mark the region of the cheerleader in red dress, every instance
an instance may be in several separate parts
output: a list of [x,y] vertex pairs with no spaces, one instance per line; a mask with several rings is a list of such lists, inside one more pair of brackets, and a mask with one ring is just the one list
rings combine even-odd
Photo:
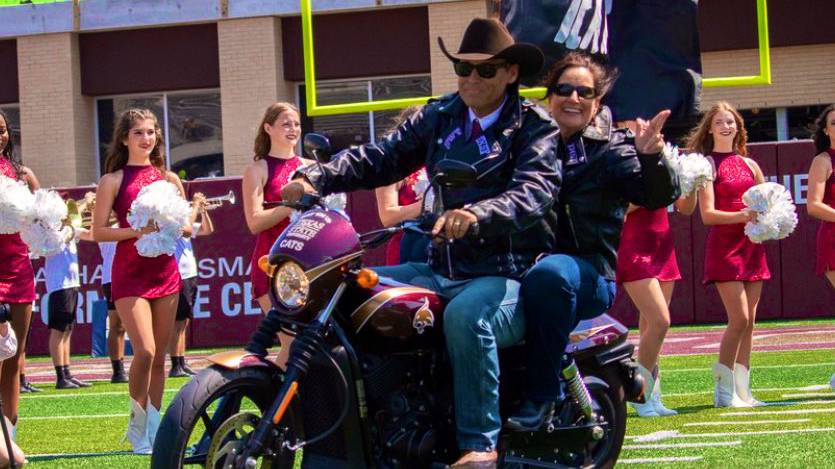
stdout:
[[718,363],[714,367],[714,406],[719,407],[748,407],[762,405],[751,394],[749,369],[754,324],[762,287],[762,281],[770,278],[764,246],[750,241],[744,233],[744,224],[753,219],[755,215],[745,211],[741,197],[747,189],[766,180],[756,161],[745,156],[747,137],[742,118],[736,110],[727,103],[719,102],[712,107],[689,136],[687,147],[694,151],[705,154],[714,166],[715,180],[699,193],[699,203],[702,222],[711,228],[707,236],[703,284],[715,283],[728,317],[728,325],[721,340]]
[[[379,217],[383,226],[389,227],[406,220],[414,219],[421,215],[422,201],[422,194],[415,193],[415,185],[423,168],[402,180],[390,185],[377,188],[375,192]],[[402,242],[404,237],[402,232],[394,235],[387,244],[385,254],[385,265],[396,265],[408,261],[424,262],[426,255],[421,256],[420,246],[412,246],[419,242],[425,247],[429,240],[417,239],[419,235],[410,233],[406,243]],[[414,105],[402,110],[393,120],[393,124],[387,132],[393,132],[404,122],[422,107]],[[403,251],[404,258],[400,259]]]
[[[263,208],[263,202],[281,201],[280,191],[298,167],[311,162],[296,156],[295,149],[301,135],[300,115],[298,109],[290,103],[278,102],[268,107],[259,126],[254,145],[254,162],[247,166],[244,173],[242,185],[244,214],[248,228],[257,237],[251,260],[251,289],[265,315],[271,308],[268,277],[259,267],[259,260],[262,256],[267,255],[276,239],[288,225],[292,210],[286,207]],[[281,347],[277,361],[282,367],[286,362],[291,337],[280,333]]]
[[[93,236],[96,241],[118,241],[112,266],[111,294],[119,315],[132,343],[134,354],[129,373],[130,419],[126,436],[136,454],[150,454],[160,421],[160,410],[165,380],[165,352],[174,324],[181,281],[175,257],[168,255],[161,255],[153,258],[140,256],[134,246],[138,238],[155,230],[151,224],[138,232],[129,226],[127,218],[131,205],[143,187],[160,180],[166,180],[179,187],[182,196],[185,192],[177,175],[164,169],[163,140],[157,118],[148,109],[131,109],[120,114],[106,158],[106,173],[99,181],[93,218]],[[112,209],[115,213],[120,225],[115,228],[108,226],[108,219]],[[185,236],[191,236],[191,226],[183,226]]]
[[[16,355],[4,361],[0,378],[0,392],[2,396],[4,413],[15,426],[17,421],[21,380],[21,374],[24,369],[26,342],[32,315],[32,303],[36,299],[34,273],[28,253],[28,247],[22,240],[18,232],[14,234],[0,234],[0,302],[9,304],[11,312],[11,323],[18,340],[18,347]],[[14,144],[11,138],[11,124],[4,112],[0,111],[0,175],[26,182],[32,192],[41,187],[33,172],[22,164],[14,154]]]
[[[821,220],[817,235],[816,250],[817,254],[816,265],[816,273],[825,276],[835,289],[835,171],[833,171],[833,161],[835,157],[835,103],[826,107],[815,122],[816,127],[813,137],[818,155],[813,160],[808,175],[807,211],[810,216]],[[835,391],[835,374],[830,381],[831,388]]]
[[[383,226],[389,227],[406,220],[414,219],[421,215],[422,200],[415,190],[415,184],[422,169],[402,180],[392,185],[380,187],[375,190],[379,217]],[[386,247],[385,258],[385,265],[396,265],[405,262],[413,261],[418,262],[425,259],[401,258],[401,246],[403,239],[403,231],[394,235],[389,241]],[[410,252],[411,248],[404,251]]]
[[[675,415],[676,411],[666,408],[661,401],[661,392],[658,360],[663,342],[670,325],[669,307],[675,282],[681,278],[674,248],[673,234],[670,227],[667,209],[663,208],[652,210],[630,205],[622,231],[617,258],[616,281],[622,285],[639,311],[639,321],[640,339],[638,355],[639,371],[647,382],[647,387],[653,391],[644,404],[631,403],[640,417]],[[675,202],[675,208],[681,213],[688,216],[695,210],[697,200],[695,191]]]

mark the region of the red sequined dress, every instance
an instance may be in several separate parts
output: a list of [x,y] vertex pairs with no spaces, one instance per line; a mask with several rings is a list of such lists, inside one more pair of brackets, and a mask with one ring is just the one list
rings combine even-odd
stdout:
[[[404,206],[410,205],[418,201],[419,197],[414,188],[418,178],[421,169],[413,173],[404,179],[403,184],[398,192],[398,206]],[[386,247],[385,262],[386,265],[396,265],[400,264],[400,249],[403,232],[399,232],[390,239]]]
[[674,247],[673,234],[670,227],[667,209],[663,208],[652,210],[639,207],[628,215],[623,227],[617,257],[616,279],[618,284],[650,278],[655,278],[661,281],[673,281],[681,279]]
[[[139,237],[117,242],[116,249],[112,265],[111,293],[113,301],[128,297],[139,297],[147,299],[160,298],[180,292],[182,282],[175,257],[171,255],[162,255],[155,257],[143,257],[137,252],[135,244]],[[126,165],[123,169],[123,178],[113,206],[120,228],[130,228],[127,218],[131,205],[142,188],[156,181],[164,179],[163,173],[151,165],[140,166]]]
[[[258,267],[258,261],[262,256],[267,255],[278,237],[290,223],[288,217],[274,226],[259,233],[256,239],[256,243],[251,260],[251,279],[254,298],[260,298],[269,292],[268,276]],[[268,173],[267,182],[263,189],[263,201],[276,202],[281,201],[281,190],[288,182],[295,170],[301,166],[301,160],[296,156],[286,159],[269,156],[264,158],[268,166]]]
[[[816,271],[819,274],[824,274],[825,272],[835,270],[835,222],[827,222],[821,221],[817,234],[816,249],[817,254]],[[825,183],[825,190],[823,198],[823,202],[835,210],[835,169]],[[835,161],[835,150],[827,148],[831,161]]]
[[[746,281],[750,282],[770,279],[771,275],[766,262],[765,247],[761,244],[752,243],[744,233],[744,223],[711,226],[707,237],[703,283],[735,281]],[[756,184],[754,174],[742,157],[734,153],[719,153],[715,152],[711,154],[716,168],[716,177],[713,183],[715,208],[720,211],[731,212],[741,211],[745,206],[741,198],[746,190]]]
[[[36,299],[35,292],[34,272],[28,254],[28,247],[22,240],[19,233],[0,234],[0,302],[16,304],[21,303],[31,303]],[[16,172],[11,162],[4,157],[0,156],[0,174],[13,179],[18,179]]]

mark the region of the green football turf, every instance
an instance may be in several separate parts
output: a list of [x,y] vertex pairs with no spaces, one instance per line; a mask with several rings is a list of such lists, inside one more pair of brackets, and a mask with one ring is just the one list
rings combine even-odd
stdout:
[[[680,411],[678,416],[652,419],[637,418],[631,409],[627,432],[628,438],[660,431],[679,431],[679,437],[650,442],[625,441],[630,447],[622,452],[621,461],[626,462],[650,458],[691,457],[699,460],[665,463],[641,463],[641,467],[759,468],[764,467],[806,468],[835,467],[835,394],[827,388],[813,391],[792,389],[827,384],[835,368],[835,353],[831,350],[754,353],[752,379],[756,397],[765,401],[797,401],[793,404],[753,409],[712,409],[712,381],[710,369],[716,358],[716,354],[664,357],[661,364],[665,405]],[[149,457],[128,454],[129,444],[121,439],[127,423],[128,399],[126,386],[97,382],[91,389],[60,392],[43,385],[44,393],[22,395],[18,441],[27,454],[32,468],[148,468]],[[702,442],[735,445],[691,448],[657,448],[646,445],[692,444]],[[680,435],[774,431],[781,433],[737,436],[727,435],[688,438]],[[165,406],[186,379],[167,380]],[[801,422],[779,422],[758,425],[735,423],[765,420],[805,420]],[[774,411],[807,411],[825,409],[818,413],[762,414]],[[787,398],[783,394],[820,393],[814,396]],[[729,412],[752,412],[750,416],[723,416]],[[722,422],[721,426],[709,425],[699,426],[684,424]],[[824,429],[816,432],[794,432],[803,429]]]

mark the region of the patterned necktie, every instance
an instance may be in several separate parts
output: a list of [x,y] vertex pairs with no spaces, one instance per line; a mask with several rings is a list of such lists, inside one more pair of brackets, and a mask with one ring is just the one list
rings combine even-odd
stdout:
[[471,133],[469,141],[471,142],[476,140],[479,136],[481,136],[483,132],[480,123],[478,119],[474,119],[472,123],[472,126]]

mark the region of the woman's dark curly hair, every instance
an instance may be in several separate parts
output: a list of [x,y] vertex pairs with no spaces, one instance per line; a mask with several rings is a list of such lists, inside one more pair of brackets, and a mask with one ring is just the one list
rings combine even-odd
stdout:
[[827,126],[827,119],[829,114],[835,111],[835,104],[831,104],[826,107],[815,121],[814,125],[813,138],[817,154],[822,153],[832,146],[830,136],[825,133],[825,130]]

